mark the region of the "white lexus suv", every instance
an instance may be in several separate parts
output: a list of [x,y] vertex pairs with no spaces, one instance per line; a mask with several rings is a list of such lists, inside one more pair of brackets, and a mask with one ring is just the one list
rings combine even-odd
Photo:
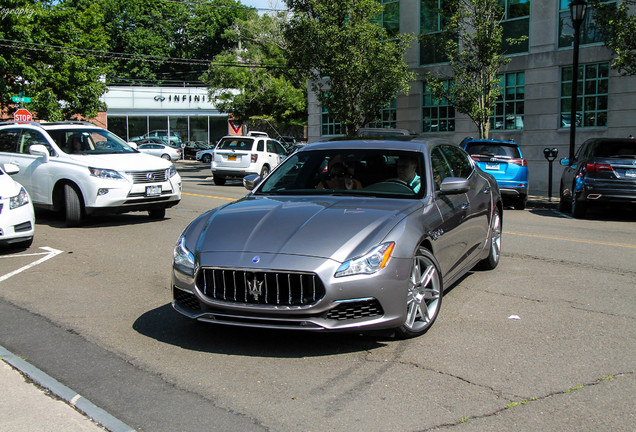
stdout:
[[10,163],[18,166],[20,172],[12,176],[27,189],[34,206],[64,212],[67,226],[78,226],[86,215],[102,213],[120,213],[136,211],[148,211],[151,218],[159,219],[165,217],[166,209],[179,203],[181,196],[181,179],[172,163],[163,159],[139,152],[113,133],[86,122],[69,121],[49,123],[21,122],[0,122],[0,164]]

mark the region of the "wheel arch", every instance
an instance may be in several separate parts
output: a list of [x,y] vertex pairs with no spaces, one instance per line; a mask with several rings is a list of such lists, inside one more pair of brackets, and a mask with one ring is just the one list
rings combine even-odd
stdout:
[[54,211],[59,212],[64,209],[65,199],[64,188],[67,184],[72,187],[78,191],[78,195],[83,211],[85,207],[85,201],[83,192],[79,185],[75,182],[69,179],[61,179],[56,182],[53,188],[52,195],[52,206]]

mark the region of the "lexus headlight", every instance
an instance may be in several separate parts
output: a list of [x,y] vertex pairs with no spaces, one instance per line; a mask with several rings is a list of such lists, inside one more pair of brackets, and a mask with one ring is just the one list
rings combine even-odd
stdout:
[[90,175],[102,179],[106,179],[125,180],[125,178],[118,172],[114,170],[89,167]]
[[29,203],[29,198],[27,193],[23,186],[18,195],[11,197],[10,198],[10,209],[15,209],[20,207]]
[[170,167],[168,172],[169,178],[170,178],[176,175],[177,174],[177,170],[173,163]]
[[194,256],[191,251],[188,250],[185,244],[185,236],[182,234],[179,238],[173,252],[173,265],[175,269],[181,272],[190,276],[194,276]]
[[335,273],[335,277],[340,277],[361,274],[372,274],[385,267],[389,260],[395,245],[395,242],[388,242],[376,246],[364,255],[347,261],[342,264]]

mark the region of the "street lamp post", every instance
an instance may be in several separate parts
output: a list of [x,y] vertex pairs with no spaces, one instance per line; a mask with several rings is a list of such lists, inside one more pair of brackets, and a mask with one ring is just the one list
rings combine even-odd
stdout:
[[570,8],[572,24],[574,31],[573,54],[572,86],[571,95],[570,137],[569,150],[569,157],[570,161],[574,159],[576,124],[576,108],[578,88],[578,76],[579,54],[580,27],[585,18],[587,4],[585,0],[572,0],[570,4]]

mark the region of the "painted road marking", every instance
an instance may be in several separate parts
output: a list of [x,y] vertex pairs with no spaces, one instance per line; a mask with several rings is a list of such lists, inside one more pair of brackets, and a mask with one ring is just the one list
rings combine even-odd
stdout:
[[38,249],[42,249],[48,252],[26,254],[14,255],[8,255],[0,256],[0,258],[12,258],[34,256],[39,256],[44,255],[43,257],[36,261],[11,272],[0,277],[0,282],[40,264],[56,256],[63,252],[49,247],[41,247]]
[[504,234],[514,235],[528,237],[539,238],[572,242],[589,244],[620,247],[627,248],[636,249],[636,245],[625,244],[619,243],[605,242],[589,240],[582,240],[550,236],[531,234],[518,233],[503,231]]
[[182,192],[182,195],[186,195],[190,196],[199,197],[209,198],[218,199],[224,200],[233,201],[240,199],[241,198],[234,198],[226,197],[214,196],[195,194]]

